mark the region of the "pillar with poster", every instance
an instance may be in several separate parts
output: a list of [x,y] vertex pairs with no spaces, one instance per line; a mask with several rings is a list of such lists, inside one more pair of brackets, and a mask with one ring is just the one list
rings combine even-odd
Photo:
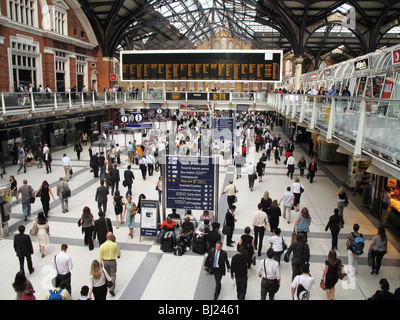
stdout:
[[0,229],[0,238],[3,238],[9,236],[8,221],[10,220],[11,212],[11,190],[10,185],[6,185],[0,186],[0,224],[1,222]]
[[158,226],[160,223],[160,218],[159,203],[157,200],[153,200],[141,199],[140,220],[140,242],[143,236],[150,237],[156,237],[157,235]]

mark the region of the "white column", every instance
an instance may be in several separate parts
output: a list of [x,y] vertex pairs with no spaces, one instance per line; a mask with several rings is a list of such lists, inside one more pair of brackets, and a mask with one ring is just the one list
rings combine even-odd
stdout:
[[364,133],[365,121],[365,109],[366,105],[365,100],[362,100],[360,106],[360,116],[357,134],[354,152],[354,156],[361,156],[362,152],[362,142]]

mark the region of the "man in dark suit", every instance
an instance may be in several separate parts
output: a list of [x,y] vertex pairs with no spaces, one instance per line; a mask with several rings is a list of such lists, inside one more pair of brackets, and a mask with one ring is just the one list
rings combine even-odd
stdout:
[[[105,185],[104,187],[104,180],[100,180],[100,187],[97,188],[95,196],[95,201],[97,201],[98,206],[98,210],[103,212],[105,216],[105,214],[107,209],[107,197],[109,193],[108,189]],[[103,205],[103,210],[101,210],[101,208]]]
[[19,259],[20,267],[20,271],[24,273],[24,261],[26,257],[28,268],[30,274],[34,272],[34,268],[33,268],[31,256],[33,253],[33,248],[31,240],[29,235],[24,234],[25,230],[25,226],[21,225],[18,227],[19,234],[15,235],[14,238],[14,248],[17,255]]
[[131,196],[132,194],[132,187],[133,181],[135,178],[133,172],[131,170],[131,165],[128,165],[127,170],[124,171],[124,179],[128,188],[126,195],[130,194]]
[[94,176],[94,178],[98,178],[99,176],[99,166],[100,162],[99,157],[97,152],[96,154],[91,156],[91,166],[93,170]]
[[109,232],[113,232],[112,224],[110,219],[105,217],[103,212],[99,211],[98,216],[99,214],[99,219],[95,220],[94,224],[93,239],[94,241],[96,238],[96,234],[98,239],[100,247],[107,239],[107,233]]
[[119,190],[119,186],[120,176],[119,171],[117,168],[117,164],[113,164],[109,174],[109,178],[111,186],[111,194],[114,195],[114,190]]
[[51,167],[52,157],[48,149],[46,149],[45,153],[43,155],[43,161],[45,164],[47,174],[51,172],[52,172]]
[[233,232],[235,227],[235,223],[236,221],[234,213],[236,209],[236,207],[235,205],[231,205],[231,206],[227,212],[225,218],[226,222],[225,223],[230,229],[229,235],[228,233],[227,236],[227,246],[232,247],[234,247],[232,245],[235,241],[232,240]]
[[226,251],[221,250],[222,244],[219,240],[216,244],[215,248],[212,248],[206,259],[204,267],[206,271],[208,271],[214,274],[216,285],[214,296],[214,300],[218,299],[221,289],[221,282],[222,276],[226,275],[226,268],[228,272],[230,272],[230,264],[227,255]]

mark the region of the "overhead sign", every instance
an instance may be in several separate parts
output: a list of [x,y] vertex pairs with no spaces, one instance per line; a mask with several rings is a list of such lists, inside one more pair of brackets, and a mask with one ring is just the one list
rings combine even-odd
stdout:
[[232,118],[220,117],[214,117],[213,120],[213,135],[215,140],[218,140],[231,141],[233,136],[234,128],[234,119]]
[[214,210],[215,172],[216,168],[212,157],[169,156],[166,156],[166,168],[165,173],[166,189],[166,208],[203,210]]
[[143,122],[144,118],[143,114],[141,113],[131,113],[129,114],[121,115],[120,118],[120,123],[124,124],[129,123],[138,123]]
[[199,81],[209,80],[222,81],[237,81],[280,82],[282,78],[282,64],[283,50],[155,50],[151,51],[147,50],[140,50],[138,51],[121,51],[120,56],[121,66],[120,68],[122,81],[136,81],[140,80],[161,81],[171,81],[176,80]]

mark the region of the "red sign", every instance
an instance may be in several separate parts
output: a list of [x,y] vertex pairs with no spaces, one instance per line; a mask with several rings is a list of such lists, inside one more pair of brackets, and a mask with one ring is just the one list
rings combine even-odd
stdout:
[[393,65],[398,64],[400,63],[400,49],[396,49],[398,50],[393,50],[392,53],[392,61]]
[[393,89],[393,85],[394,83],[393,78],[388,77],[385,82],[384,89],[383,93],[381,98],[384,99],[390,99]]
[[117,74],[110,74],[110,81],[117,81]]

